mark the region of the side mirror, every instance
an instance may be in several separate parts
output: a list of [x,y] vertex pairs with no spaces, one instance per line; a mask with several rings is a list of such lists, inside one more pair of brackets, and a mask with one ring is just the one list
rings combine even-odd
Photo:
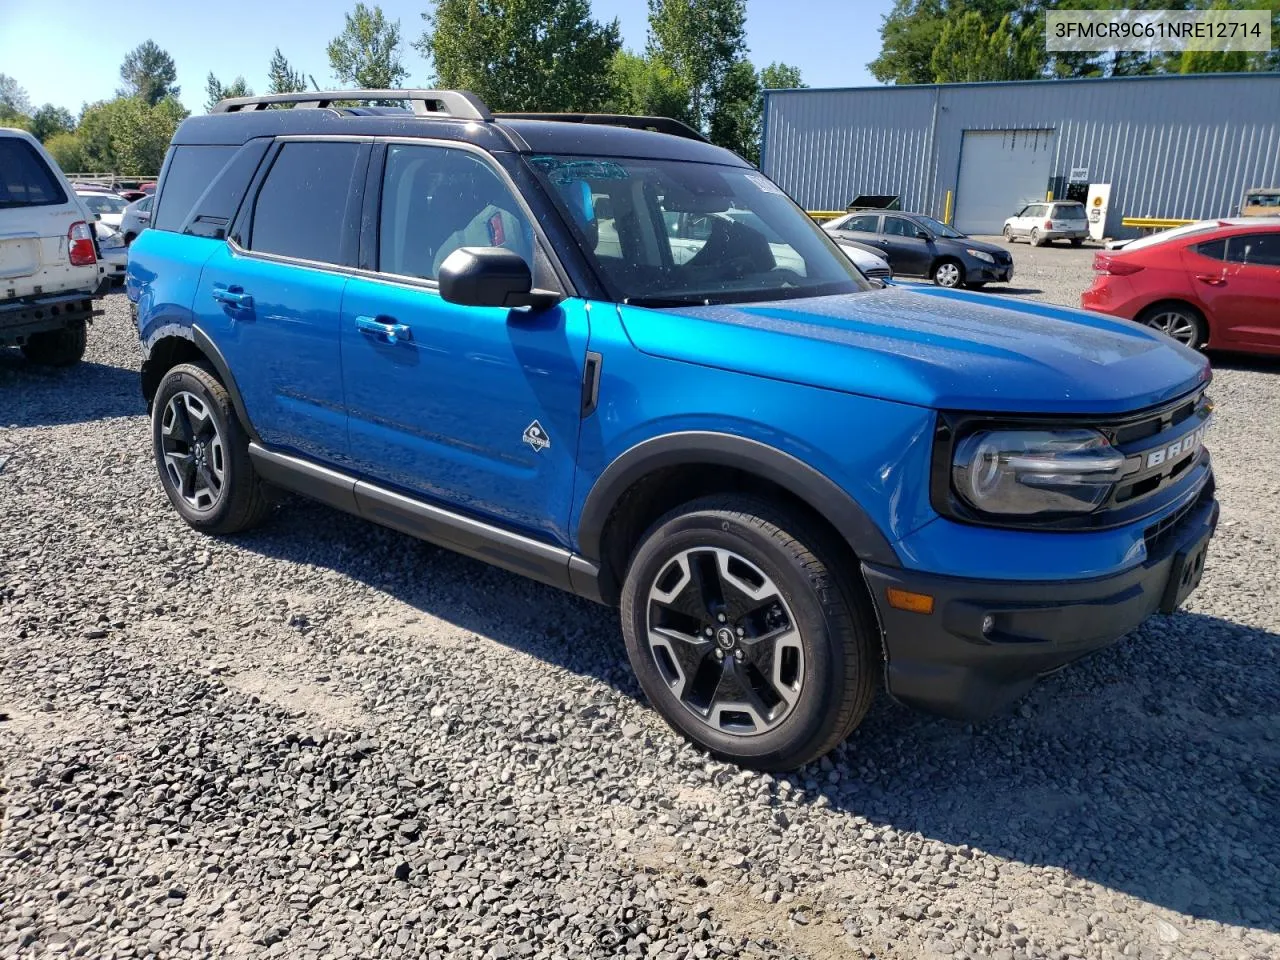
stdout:
[[531,270],[523,258],[508,249],[497,247],[462,247],[449,254],[441,265],[438,281],[441,295],[446,301],[466,306],[503,307],[508,308],[525,307],[546,308],[561,302],[561,295],[552,291],[533,289]]
[[922,230],[918,230],[916,234],[916,238],[923,240],[928,241],[933,239],[930,233],[926,231]]
[[150,222],[151,215],[148,211],[138,211],[136,215],[139,222],[146,223]]

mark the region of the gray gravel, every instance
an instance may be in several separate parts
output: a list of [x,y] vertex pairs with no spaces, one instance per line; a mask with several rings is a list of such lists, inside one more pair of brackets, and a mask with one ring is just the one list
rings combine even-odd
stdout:
[[[771,778],[710,761],[681,743],[639,699],[612,614],[590,604],[300,500],[287,501],[263,530],[228,541],[199,537],[178,520],[154,478],[126,300],[114,295],[91,333],[88,363],[67,372],[38,371],[0,350],[0,957],[121,957],[833,957],[1114,958],[1222,960],[1280,957],[1280,526],[1280,363],[1219,362],[1216,451],[1224,515],[1204,585],[1180,614],[1156,618],[1116,647],[1046,680],[1014,711],[973,727],[916,714],[881,698],[861,728],[831,757],[796,776]],[[1018,290],[1073,303],[1086,279],[1090,252],[1017,246]]]

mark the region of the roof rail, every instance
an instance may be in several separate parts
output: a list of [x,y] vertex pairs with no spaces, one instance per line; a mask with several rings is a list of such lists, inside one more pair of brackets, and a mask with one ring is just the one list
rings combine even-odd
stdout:
[[492,115],[496,119],[521,119],[545,121],[573,122],[615,126],[652,131],[708,143],[707,138],[697,130],[682,122],[671,118],[654,116],[638,116],[610,114],[542,113],[500,113]]
[[408,89],[404,90],[378,89],[359,89],[336,91],[307,91],[225,99],[217,103],[210,112],[215,114],[262,110],[278,104],[291,104],[297,108],[330,108],[344,101],[409,101],[416,116],[446,116],[459,119],[489,121],[492,117],[486,105],[472,92],[459,90]]

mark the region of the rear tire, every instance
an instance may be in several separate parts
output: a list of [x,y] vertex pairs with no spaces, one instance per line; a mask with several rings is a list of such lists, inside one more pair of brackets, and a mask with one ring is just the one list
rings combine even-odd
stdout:
[[153,451],[163,488],[178,512],[189,525],[205,533],[225,535],[245,531],[259,524],[271,510],[266,492],[248,454],[248,437],[235,412],[228,392],[211,371],[198,364],[179,364],[164,374],[152,405]]
[[36,333],[29,336],[21,349],[27,360],[33,363],[46,366],[61,367],[73,365],[82,359],[87,347],[87,325],[82,319],[62,329]]
[[1204,318],[1193,308],[1185,304],[1173,302],[1152,305],[1137,317],[1139,322],[1160,332],[1195,350],[1203,351],[1209,337],[1208,326]]
[[1030,244],[1035,247],[1040,247],[1046,243],[1041,237],[1038,228],[1033,228],[1030,233],[1029,238]]
[[878,633],[866,599],[855,593],[856,571],[829,566],[840,554],[829,534],[790,511],[750,496],[712,495],[680,506],[657,521],[644,535],[631,560],[622,589],[621,622],[629,657],[643,690],[660,714],[679,732],[720,759],[761,770],[793,770],[825,754],[847,738],[871,706],[880,669]]
[[1082,246],[1083,240],[1082,238],[1072,238],[1070,242],[1072,247],[1078,248]]

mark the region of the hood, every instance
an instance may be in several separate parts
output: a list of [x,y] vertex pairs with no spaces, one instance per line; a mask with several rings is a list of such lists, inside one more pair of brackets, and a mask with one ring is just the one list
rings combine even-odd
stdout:
[[1138,410],[1181,395],[1210,378],[1208,362],[1199,354],[1145,327],[1096,314],[1029,301],[1010,302],[993,296],[920,286],[887,288],[833,297],[656,310],[629,306],[619,308],[626,331],[637,348],[655,356],[932,408],[984,412],[1113,414]]
[[967,236],[962,238],[938,238],[939,244],[943,241],[959,246],[983,251],[989,253],[1007,253],[1006,247],[999,244],[980,240]]

